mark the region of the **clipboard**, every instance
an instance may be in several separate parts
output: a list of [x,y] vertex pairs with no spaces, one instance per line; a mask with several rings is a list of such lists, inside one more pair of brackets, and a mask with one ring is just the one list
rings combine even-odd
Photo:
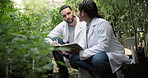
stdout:
[[83,50],[83,48],[77,43],[71,43],[67,44],[64,44],[59,46],[55,46],[55,47],[64,48],[72,49]]

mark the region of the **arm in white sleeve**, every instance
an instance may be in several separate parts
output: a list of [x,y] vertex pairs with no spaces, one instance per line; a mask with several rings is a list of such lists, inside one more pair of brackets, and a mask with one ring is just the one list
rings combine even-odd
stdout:
[[90,57],[91,56],[100,52],[104,52],[108,51],[109,47],[112,34],[112,29],[109,23],[107,22],[102,22],[99,27],[98,25],[96,30],[95,28],[95,31],[97,31],[97,34],[94,34],[92,35],[96,37],[95,40],[90,40],[92,44],[95,44],[93,45],[87,49],[84,49],[86,50],[79,52],[83,54],[79,54],[81,55],[80,58],[81,56],[81,60],[83,60]]
[[61,37],[59,36],[63,35],[63,29],[64,31],[63,27],[64,29],[64,24],[63,26],[64,22],[62,22],[56,26],[47,36],[47,38],[45,38],[45,41],[51,43],[53,42],[51,38],[57,37]]

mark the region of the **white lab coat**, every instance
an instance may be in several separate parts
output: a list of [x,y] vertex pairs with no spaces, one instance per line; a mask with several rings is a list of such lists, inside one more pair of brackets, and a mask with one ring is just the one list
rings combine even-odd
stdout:
[[[63,36],[63,40],[64,42],[68,42],[69,32],[68,23],[67,23],[64,21],[62,22],[55,27],[47,36],[48,38],[45,39],[46,41],[51,43],[52,41],[50,38],[58,37]],[[84,22],[79,22],[79,18],[77,17],[76,16],[77,20],[77,23],[75,28],[74,43],[78,43],[81,39],[82,35],[83,37],[83,32],[82,32],[85,27],[86,23]],[[78,78],[91,78],[90,74],[85,70],[81,68],[78,68]]]
[[86,49],[86,27],[84,30],[85,32],[83,37],[82,38],[82,39],[79,44],[86,50],[80,52],[80,59],[83,60],[84,60],[90,57],[91,56],[101,52],[106,52],[109,58],[109,62],[111,66],[112,70],[113,73],[117,71],[121,66],[123,62],[128,63],[129,61],[129,57],[124,54],[124,47],[122,46],[114,35],[111,25],[105,20],[100,18],[93,18],[95,19],[91,19],[93,20],[91,21],[89,30],[88,35],[88,47],[90,48]]
[[[47,36],[47,37],[51,38],[63,36],[63,40],[64,42],[68,42],[69,32],[70,32],[68,27],[68,23],[64,21],[62,22],[55,27]],[[74,39],[74,43],[75,43],[79,42],[81,37],[82,37],[82,30],[85,26],[86,23],[84,22],[79,22],[79,18],[77,17],[76,16],[77,20],[77,23],[74,31],[75,31],[74,35],[75,33]]]

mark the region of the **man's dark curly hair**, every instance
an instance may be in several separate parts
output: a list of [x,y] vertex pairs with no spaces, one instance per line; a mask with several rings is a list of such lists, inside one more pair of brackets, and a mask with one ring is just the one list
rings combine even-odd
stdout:
[[91,0],[84,0],[78,5],[78,9],[81,13],[83,9],[84,11],[88,16],[88,17],[92,18],[91,19],[95,17],[100,18],[102,18],[102,16],[98,15],[98,10],[97,6],[95,2]]
[[68,8],[71,10],[73,9],[68,5],[62,5],[59,11],[60,14],[62,10]]

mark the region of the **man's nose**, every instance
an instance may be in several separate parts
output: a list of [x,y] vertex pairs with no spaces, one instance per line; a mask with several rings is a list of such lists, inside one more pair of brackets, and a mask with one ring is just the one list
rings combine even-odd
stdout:
[[69,15],[66,15],[66,18],[69,18]]

